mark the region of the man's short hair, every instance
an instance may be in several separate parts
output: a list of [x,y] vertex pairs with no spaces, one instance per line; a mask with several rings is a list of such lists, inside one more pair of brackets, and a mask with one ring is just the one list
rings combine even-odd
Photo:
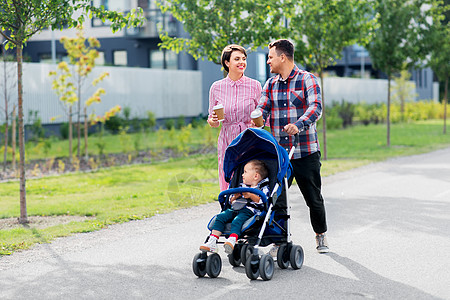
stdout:
[[281,54],[285,54],[288,59],[293,61],[294,59],[294,46],[292,42],[286,39],[279,39],[269,44],[269,49],[275,47],[277,55],[280,56]]
[[255,170],[255,172],[259,174],[263,180],[265,178],[269,175],[268,169],[266,165],[263,161],[259,160],[252,160],[248,162],[248,163],[252,165]]
[[233,51],[238,51],[242,53],[247,57],[247,55],[246,51],[242,46],[234,44],[230,44],[223,49],[221,57],[221,63],[226,72],[229,72],[229,68],[228,67],[225,63],[225,61],[230,61],[231,55]]

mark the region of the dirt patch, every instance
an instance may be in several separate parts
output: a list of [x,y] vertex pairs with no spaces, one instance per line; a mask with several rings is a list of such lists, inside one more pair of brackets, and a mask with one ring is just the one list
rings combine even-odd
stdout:
[[41,229],[61,224],[66,224],[72,222],[82,222],[90,219],[94,219],[94,217],[78,216],[28,216],[29,224],[19,224],[18,218],[14,218],[0,219],[0,230],[5,230],[17,228],[32,228]]
[[[215,147],[204,147],[204,148],[192,150],[186,153],[180,153],[172,149],[165,149],[157,153],[150,151],[144,151],[137,153],[118,153],[99,156],[90,156],[87,160],[83,157],[79,160],[75,158],[71,161],[66,157],[41,160],[32,160],[25,165],[26,178],[41,178],[47,176],[51,176],[75,172],[88,172],[110,167],[117,166],[141,164],[149,164],[155,162],[166,161],[171,158],[182,157],[185,155],[206,155],[217,151]],[[14,171],[9,164],[5,171],[0,171],[0,182],[2,182],[19,179],[18,163]]]

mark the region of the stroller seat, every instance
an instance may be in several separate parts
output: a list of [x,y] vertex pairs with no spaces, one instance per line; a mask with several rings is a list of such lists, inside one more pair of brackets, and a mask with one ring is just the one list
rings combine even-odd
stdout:
[[[277,198],[277,193],[272,193],[277,183],[277,165],[278,163],[276,159],[262,159],[254,155],[238,165],[229,182],[229,189],[220,193],[219,196],[219,202],[223,211],[231,207],[228,201],[230,196],[235,193],[242,182],[242,175],[245,163],[250,160],[254,159],[258,159],[264,162],[268,170],[269,186],[268,184],[269,192],[269,197],[266,198],[262,197],[265,206],[265,210],[256,214],[247,220],[243,225],[241,231],[240,238],[250,238],[250,240],[257,235],[267,213],[268,206],[275,203]],[[261,246],[265,246],[274,242],[282,239],[283,230],[285,230],[284,226],[278,226],[274,225],[273,221],[280,218],[275,218],[275,214],[279,215],[279,211],[273,210],[271,214],[271,225],[267,226],[264,235],[277,235],[277,239],[263,240]],[[226,224],[225,230],[221,234],[227,238],[230,234],[231,222]],[[211,231],[217,215],[215,215],[208,223],[207,228]]]

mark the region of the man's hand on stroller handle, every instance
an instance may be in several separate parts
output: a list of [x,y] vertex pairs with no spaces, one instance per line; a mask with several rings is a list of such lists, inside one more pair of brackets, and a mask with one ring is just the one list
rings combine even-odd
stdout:
[[283,127],[283,131],[287,133],[289,135],[294,135],[298,133],[299,133],[299,131],[298,127],[294,124],[290,123],[291,124],[288,124]]

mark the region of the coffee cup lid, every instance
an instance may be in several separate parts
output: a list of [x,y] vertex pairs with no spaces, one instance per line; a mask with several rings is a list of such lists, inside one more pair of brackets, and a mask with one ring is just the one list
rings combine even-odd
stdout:
[[252,111],[251,116],[252,118],[256,118],[262,115],[262,112],[261,111],[257,109],[257,110]]

